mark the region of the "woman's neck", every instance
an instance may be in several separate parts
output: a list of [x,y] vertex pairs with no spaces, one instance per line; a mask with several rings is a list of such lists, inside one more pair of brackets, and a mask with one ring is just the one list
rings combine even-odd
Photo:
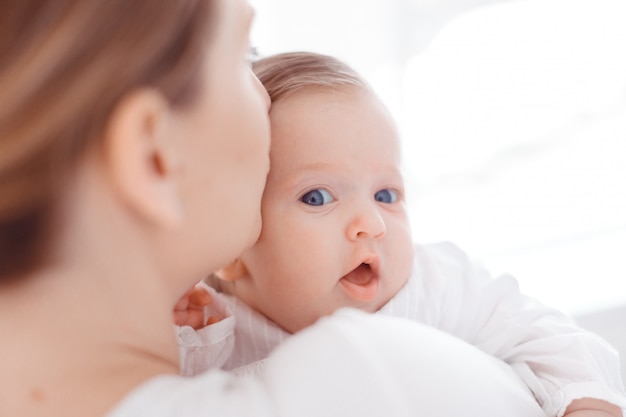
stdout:
[[176,295],[172,287],[181,283],[164,274],[159,252],[168,246],[155,244],[162,229],[150,223],[137,220],[135,211],[128,210],[96,160],[89,160],[64,197],[58,211],[63,213],[51,250],[54,262],[39,273],[24,277],[10,286],[0,287],[0,391],[0,416],[38,415],[72,417],[102,416],[135,387],[158,374],[179,374],[178,351],[173,325],[173,309]]
[[[49,415],[77,416],[102,415],[137,385],[158,374],[178,374],[178,350],[172,325],[172,311],[168,307],[168,297],[155,284],[150,287],[150,283],[159,280],[141,279],[139,268],[131,269],[126,265],[125,274],[112,268],[94,273],[93,269],[83,269],[76,265],[71,268],[60,268],[27,278],[9,288],[0,288],[0,332],[4,341],[0,347],[0,384],[3,388],[0,394],[0,415]],[[122,279],[136,280],[137,285],[123,284],[124,292],[115,284]],[[106,274],[119,273],[113,280]]]

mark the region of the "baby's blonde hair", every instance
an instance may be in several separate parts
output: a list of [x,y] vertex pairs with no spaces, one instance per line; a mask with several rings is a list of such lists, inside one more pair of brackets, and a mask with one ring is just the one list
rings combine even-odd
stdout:
[[273,55],[259,59],[253,63],[253,71],[267,90],[272,102],[275,102],[289,95],[306,87],[335,87],[352,86],[370,91],[372,91],[368,83],[350,66],[334,57],[322,54],[310,52],[287,52]]

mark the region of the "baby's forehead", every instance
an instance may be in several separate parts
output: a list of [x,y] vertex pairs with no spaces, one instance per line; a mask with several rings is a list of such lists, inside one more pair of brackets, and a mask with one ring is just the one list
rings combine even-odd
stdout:
[[398,131],[395,122],[384,105],[372,91],[358,86],[311,86],[290,93],[274,103],[270,112],[272,138],[270,163],[290,165],[300,162],[325,162],[338,160],[341,164],[347,159],[365,159],[399,161],[400,147]]
[[366,125],[372,121],[384,121],[390,128],[395,129],[395,122],[386,107],[373,92],[354,86],[326,87],[309,87],[293,92],[273,103],[270,112],[270,118],[273,130],[280,129],[285,126],[290,126],[290,130],[299,129],[305,130],[316,129],[327,129],[341,126],[348,127],[352,126],[356,127]]
[[300,136],[294,140],[288,139],[274,142],[270,157],[270,176],[289,176],[342,177],[365,178],[375,176],[395,177],[401,175],[402,159],[400,149],[394,137],[387,140],[383,135],[372,135],[359,141],[360,137],[353,140],[326,132],[319,132],[314,135],[306,137]]

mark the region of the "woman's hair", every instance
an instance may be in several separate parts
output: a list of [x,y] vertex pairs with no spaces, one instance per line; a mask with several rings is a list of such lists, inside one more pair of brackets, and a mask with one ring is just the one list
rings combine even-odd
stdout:
[[368,83],[353,69],[345,63],[331,56],[310,52],[288,52],[261,58],[253,63],[253,70],[268,92],[272,102],[276,102],[282,98],[306,87],[323,87],[334,88],[350,86],[372,91]]
[[192,101],[199,82],[214,14],[211,0],[177,0],[156,3],[152,0],[3,0],[0,7],[0,281],[35,270],[48,261],[59,198],[85,152],[97,146],[113,109],[125,95],[137,88],[149,87],[158,88],[173,106],[182,106]]

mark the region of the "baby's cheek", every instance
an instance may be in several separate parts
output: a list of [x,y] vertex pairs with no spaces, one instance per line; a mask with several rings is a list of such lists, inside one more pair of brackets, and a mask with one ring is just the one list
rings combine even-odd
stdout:
[[409,278],[413,266],[414,256],[414,247],[411,235],[407,234],[404,238],[402,244],[397,247],[399,254],[398,264],[400,268],[399,274],[403,277],[402,285],[404,285]]

